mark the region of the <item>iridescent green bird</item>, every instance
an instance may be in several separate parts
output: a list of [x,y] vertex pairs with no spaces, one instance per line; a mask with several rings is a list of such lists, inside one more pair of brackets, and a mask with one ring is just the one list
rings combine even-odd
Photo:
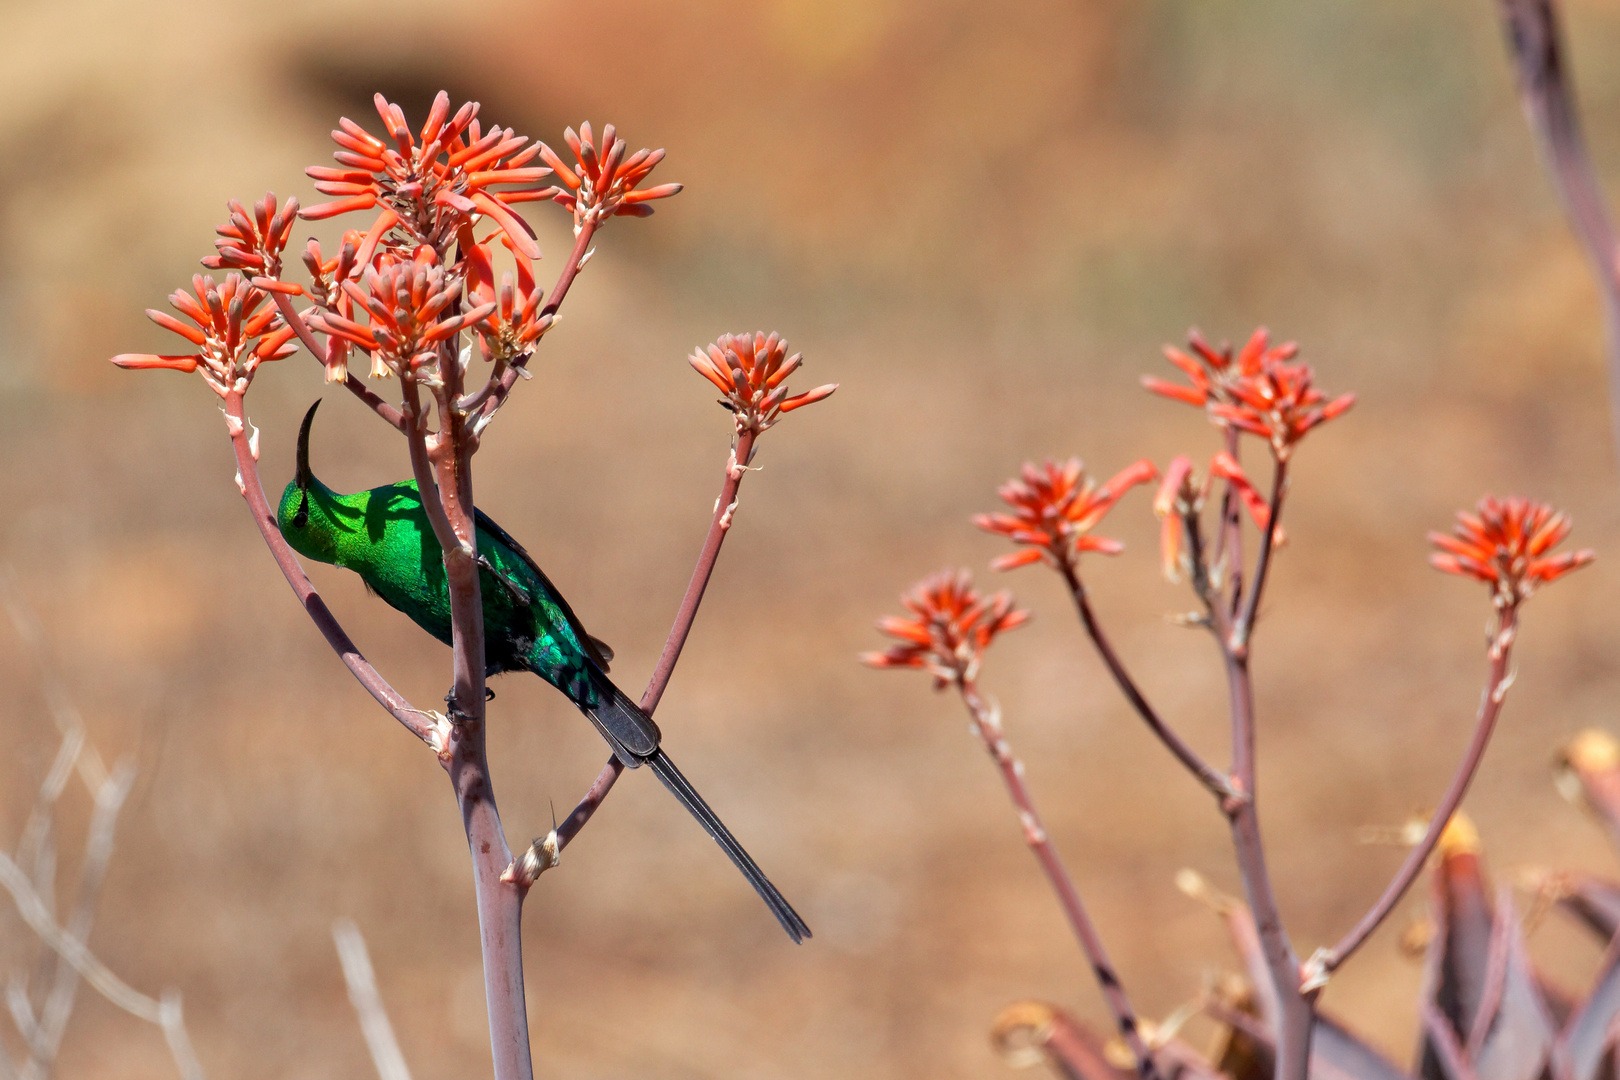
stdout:
[[[485,632],[487,675],[521,670],[535,673],[562,692],[590,719],[626,768],[648,767],[710,834],[754,887],[795,943],[811,936],[809,928],[660,748],[660,731],[651,718],[612,683],[607,675],[611,651],[586,633],[571,608],[525,550],[482,511],[475,511]],[[347,495],[336,493],[313,476],[309,462],[309,435],[318,400],[305,415],[299,435],[295,478],[284,491],[278,513],[279,529],[292,548],[306,557],[354,571],[373,592],[442,642],[452,643],[450,600],[440,545],[427,517],[414,479]]]

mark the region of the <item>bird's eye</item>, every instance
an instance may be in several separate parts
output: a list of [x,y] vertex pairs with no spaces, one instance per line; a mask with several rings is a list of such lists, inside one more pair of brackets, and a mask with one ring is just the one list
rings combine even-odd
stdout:
[[309,503],[307,490],[302,495],[299,507],[291,522],[294,528],[302,529],[308,524],[309,516]]

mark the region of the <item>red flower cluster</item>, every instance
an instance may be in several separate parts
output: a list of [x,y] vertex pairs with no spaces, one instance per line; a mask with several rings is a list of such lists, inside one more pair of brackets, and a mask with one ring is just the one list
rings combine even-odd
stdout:
[[[351,279],[339,283],[351,302],[366,310],[370,323],[364,326],[329,311],[311,317],[311,326],[353,343],[372,355],[374,362],[385,369],[373,373],[415,377],[437,359],[439,343],[464,329],[484,321],[497,309],[494,303],[485,303],[461,314],[439,318],[461,294],[461,280],[439,263],[436,251],[427,244],[419,246],[410,261],[385,251],[363,274],[364,290]],[[423,385],[435,385],[436,373],[423,376]]]
[[[675,194],[681,185],[638,188],[664,156],[663,150],[641,150],[627,156],[625,143],[608,125],[599,154],[589,124],[565,133],[579,163],[570,170],[550,149],[506,128],[481,129],[474,101],[451,114],[449,96],[441,91],[418,133],[408,127],[402,110],[379,94],[374,101],[388,141],[344,117],[333,134],[339,168],[310,167],[317,189],[335,199],[303,210],[293,198],[279,208],[272,193],[249,209],[233,199],[206,267],[240,271],[250,280],[250,309],[269,291],[284,320],[301,320],[289,328],[324,361],[328,382],[347,379],[349,353],[355,345],[373,354],[372,376],[409,371],[434,386],[441,374],[425,370],[438,352],[432,347],[464,329],[476,329],[482,356],[498,366],[520,365],[555,320],[535,282],[532,261],[541,255],[531,230],[512,208],[519,203],[550,198],[573,211],[577,229],[615,215],[644,216],[652,211],[645,203]],[[366,231],[346,231],[336,257],[328,258],[312,239],[302,257],[313,279],[307,287],[282,280],[283,256],[294,221],[378,210]],[[752,393],[760,431],[780,412],[827,395],[831,386],[792,399]],[[122,366],[194,368],[207,357],[128,355],[116,358]],[[495,274],[492,251],[497,236],[513,257],[516,273]],[[559,283],[559,296],[591,252],[578,249]],[[442,313],[458,299],[474,310],[441,320]],[[291,298],[303,294],[315,304],[300,315],[291,308]],[[472,229],[487,218],[498,230],[479,241]],[[565,186],[541,188],[539,182],[554,171]],[[324,345],[306,331],[326,331]],[[357,303],[371,324],[358,323]]]
[[1355,401],[1352,393],[1329,400],[1313,385],[1314,373],[1307,364],[1290,362],[1299,350],[1293,342],[1270,346],[1268,331],[1260,327],[1235,357],[1229,345],[1216,350],[1195,331],[1188,336],[1192,354],[1166,346],[1165,356],[1189,377],[1190,387],[1144,375],[1142,385],[1154,393],[1205,408],[1216,423],[1266,438],[1278,460],[1285,460],[1307,431],[1346,412]]
[[529,260],[516,258],[517,279],[515,283],[510,272],[503,272],[498,291],[495,284],[493,264],[488,246],[470,243],[463,246],[468,259],[467,292],[478,305],[495,304],[495,312],[478,328],[480,349],[485,359],[504,364],[532,351],[535,343],[555,323],[554,313],[542,313],[543,291],[537,284]]
[[802,364],[802,354],[786,355],[787,342],[774,333],[757,332],[753,334],[724,335],[705,349],[695,351],[688,359],[693,368],[715,385],[725,395],[719,403],[734,414],[737,432],[760,433],[772,426],[781,414],[824,399],[837,389],[838,384],[825,384],[805,393],[788,398],[785,380]]
[[284,324],[274,306],[263,306],[268,294],[246,282],[240,274],[231,273],[219,284],[210,276],[194,275],[192,293],[180,289],[170,296],[170,303],[195,326],[155,309],[147,309],[149,319],[187,339],[198,351],[185,355],[121,354],[112,358],[112,362],[125,369],[168,368],[187,372],[200,371],[211,388],[222,398],[231,393],[244,393],[261,362],[280,359],[297,351],[293,329]]
[[[306,171],[321,193],[341,197],[303,210],[301,217],[314,220],[382,206],[361,247],[362,264],[391,228],[402,228],[416,242],[444,248],[459,227],[485,215],[494,221],[516,249],[532,260],[541,256],[529,227],[510,209],[513,204],[549,197],[536,183],[551,173],[549,167],[528,165],[544,148],[497,126],[484,134],[477,120],[478,103],[468,102],[450,117],[448,94],[438,93],[417,139],[407,127],[402,110],[377,93],[374,102],[394,148],[345,117],[331,135],[341,148],[333,155],[342,168],[309,167]],[[493,191],[496,186],[517,186],[516,190]]]
[[545,194],[574,213],[576,235],[589,223],[598,225],[608,217],[618,215],[645,217],[654,213],[648,202],[672,196],[682,190],[682,185],[673,183],[642,189],[636,188],[665,156],[665,151],[642,149],[626,158],[627,143],[618,138],[613,124],[606,125],[602,133],[602,152],[598,154],[590,123],[583,123],[578,134],[571,128],[565,130],[565,138],[576,159],[576,167],[571,169],[545,144],[540,144],[538,151],[565,187],[550,187]]
[[299,205],[295,196],[278,210],[275,193],[267,193],[253,208],[253,215],[236,199],[228,201],[230,221],[217,227],[216,255],[202,259],[203,266],[212,269],[239,269],[253,273],[252,282],[256,288],[295,295],[302,291],[298,286],[280,282],[281,258],[298,215]]
[[900,641],[885,651],[864,653],[861,661],[876,668],[918,668],[928,671],[936,679],[936,688],[973,681],[985,649],[997,635],[1026,623],[1030,613],[1015,608],[1010,592],[1004,591],[982,598],[973,587],[970,572],[944,570],[927,577],[901,598],[912,617],[885,617],[876,624],[880,631]]
[[1572,526],[1568,517],[1547,505],[1519,497],[1504,499],[1482,496],[1474,514],[1459,513],[1453,535],[1430,533],[1428,539],[1439,551],[1429,557],[1431,564],[1442,571],[1478,579],[1492,586],[1494,603],[1500,608],[1512,607],[1530,595],[1535,589],[1593,561],[1595,554],[1588,549],[1551,555],[1550,551],[1566,538]]
[[991,564],[995,570],[1007,570],[1044,560],[1060,568],[1073,568],[1081,551],[1094,551],[1112,555],[1124,549],[1119,541],[1088,535],[1130,487],[1156,479],[1158,472],[1147,459],[1137,461],[1100,486],[1088,477],[1079,458],[1073,457],[1064,462],[1025,463],[1020,477],[1009,480],[997,491],[1000,497],[1014,508],[1015,514],[979,514],[972,519],[979,528],[1008,537],[1016,543],[1030,545],[1029,549],[997,558]]

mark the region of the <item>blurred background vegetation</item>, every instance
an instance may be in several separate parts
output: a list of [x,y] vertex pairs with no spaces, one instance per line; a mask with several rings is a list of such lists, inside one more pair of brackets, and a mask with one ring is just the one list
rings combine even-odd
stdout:
[[[313,195],[302,167],[327,162],[339,113],[379,130],[369,95],[381,89],[418,121],[436,89],[484,102],[483,116],[557,145],[565,124],[615,122],[631,144],[669,147],[657,179],[688,185],[650,221],[615,221],[479,460],[478,501],[536,553],[636,688],[662,643],[717,491],[730,425],[682,356],[722,332],[775,328],[808,357],[803,387],[839,380],[840,394],[768,435],[697,628],[659,714],[671,751],[817,930],[794,950],[700,831],[645,777],[632,775],[527,903],[529,1002],[539,1076],[954,1077],[1001,1075],[985,1032],[1000,1005],[1039,996],[1102,1020],[1094,988],[955,702],[853,663],[904,586],[939,565],[983,565],[1001,546],[966,523],[1025,458],[1078,453],[1105,476],[1137,457],[1214,450],[1211,428],[1135,385],[1188,326],[1239,340],[1260,322],[1301,343],[1325,390],[1359,392],[1357,408],[1306,446],[1294,474],[1290,535],[1257,637],[1263,811],[1282,902],[1301,953],[1336,937],[1379,891],[1401,853],[1356,845],[1355,832],[1432,806],[1469,731],[1483,670],[1484,591],[1426,570],[1423,536],[1484,491],[1529,493],[1571,510],[1600,564],[1530,607],[1504,726],[1469,803],[1495,866],[1609,866],[1601,835],[1556,799],[1548,768],[1557,746],[1581,726],[1615,725],[1620,673],[1620,486],[1604,408],[1597,299],[1520,119],[1493,6],[1485,0],[1290,2],[768,0],[222,5],[65,0],[0,10],[0,506],[0,555],[17,566],[103,754],[141,764],[92,945],[135,986],[181,988],[203,1065],[220,1078],[361,1076],[370,1070],[327,931],[334,916],[353,916],[367,937],[406,1055],[420,1079],[483,1074],[488,1052],[465,843],[440,769],[356,687],[291,600],[242,508],[213,398],[196,379],[113,370],[109,355],[170,346],[141,315],[194,272],[230,197]],[[1039,618],[995,649],[984,672],[1051,825],[1143,1011],[1163,1016],[1230,960],[1220,924],[1171,885],[1184,865],[1237,892],[1221,819],[1131,716],[1087,650],[1055,577],[1030,569],[1007,580]],[[1105,623],[1162,708],[1217,760],[1224,759],[1223,691],[1208,643],[1163,621],[1190,599],[1158,581],[1148,498],[1135,494],[1108,522],[1131,550],[1086,568]],[[496,782],[515,843],[573,804],[605,757],[600,739],[537,680],[506,680],[491,713]],[[0,650],[0,842],[10,846],[56,744],[28,653],[8,637]],[[1328,988],[1324,1004],[1404,1063],[1420,971],[1396,946],[1420,896]],[[349,579],[311,570],[375,663],[420,703],[444,693],[448,654]],[[1600,171],[1620,180],[1620,3],[1567,3],[1575,70]],[[61,1077],[163,1077],[173,1069],[157,1034],[86,995],[69,1031]],[[398,440],[341,396],[315,435],[317,471],[344,491],[405,474]],[[302,355],[263,373],[250,399],[272,486],[290,476],[296,418],[323,386]],[[1555,981],[1578,985],[1597,960],[1576,934],[1550,922],[1533,943]],[[530,211],[553,269],[567,248],[564,214],[545,204]]]

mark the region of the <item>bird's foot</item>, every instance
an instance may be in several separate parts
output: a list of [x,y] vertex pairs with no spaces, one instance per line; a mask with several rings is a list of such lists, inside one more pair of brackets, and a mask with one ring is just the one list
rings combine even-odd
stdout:
[[[461,710],[458,706],[455,689],[453,688],[443,697],[447,707],[446,713],[451,723],[457,727],[461,727],[473,719],[470,715]],[[486,686],[484,692],[486,702],[494,700],[496,695],[493,690]]]

